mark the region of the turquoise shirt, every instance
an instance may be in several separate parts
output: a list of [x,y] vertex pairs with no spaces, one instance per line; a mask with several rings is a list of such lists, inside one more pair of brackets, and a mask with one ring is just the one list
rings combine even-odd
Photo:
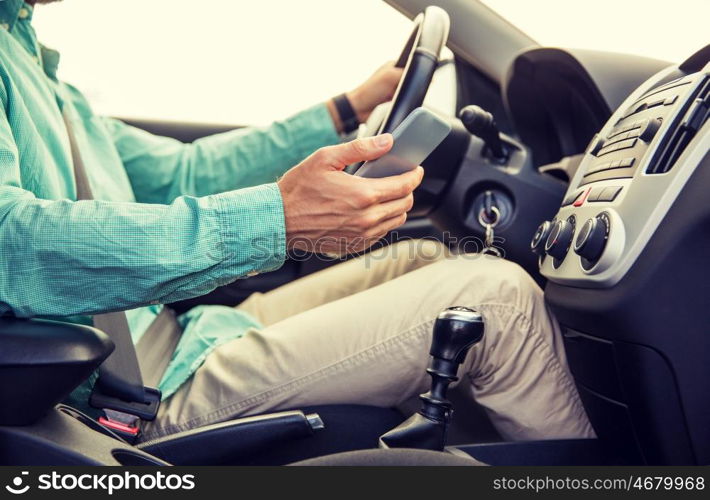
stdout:
[[[150,134],[116,120],[95,115],[79,90],[57,79],[58,53],[40,45],[31,24],[32,8],[20,0],[0,1],[0,216],[0,313],[24,317],[50,317],[88,323],[92,314],[126,309],[134,341],[138,340],[165,303],[198,296],[249,275],[279,268],[286,256],[284,217],[281,194],[274,180],[317,148],[339,141],[326,105],[319,105],[269,127],[241,129],[201,139],[190,144]],[[160,385],[164,398],[174,393],[194,372],[214,348],[261,324],[245,313],[229,307],[199,306],[178,318],[185,331]],[[95,200],[77,201],[70,147],[61,112],[65,111],[72,122]]]

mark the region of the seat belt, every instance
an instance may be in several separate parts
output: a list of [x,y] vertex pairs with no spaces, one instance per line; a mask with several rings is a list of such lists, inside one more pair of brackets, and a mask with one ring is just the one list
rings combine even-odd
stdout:
[[[115,345],[115,349],[99,368],[99,375],[89,401],[90,406],[106,411],[107,419],[100,418],[99,421],[128,438],[137,437],[139,431],[138,420],[155,420],[160,402],[161,394],[159,390],[144,385],[136,349],[133,343],[126,314],[122,311],[95,315],[93,319],[95,327],[105,332]],[[77,200],[93,200],[93,196],[71,121],[66,110],[63,110],[63,117],[69,140],[74,170],[77,192]],[[159,336],[152,333],[149,340],[156,340]],[[178,343],[171,337],[170,342]]]
[[157,387],[166,371],[182,335],[182,329],[176,318],[173,310],[164,306],[160,313],[142,335],[135,347],[140,369],[146,385],[152,387]]

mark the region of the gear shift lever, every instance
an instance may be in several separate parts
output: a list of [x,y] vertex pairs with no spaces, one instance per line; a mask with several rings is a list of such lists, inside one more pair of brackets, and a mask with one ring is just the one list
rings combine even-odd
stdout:
[[500,133],[493,115],[480,107],[475,105],[467,105],[459,112],[459,117],[466,129],[472,134],[482,139],[491,157],[498,162],[503,163],[508,159],[508,154],[500,137]]
[[471,347],[483,338],[484,324],[482,316],[473,309],[458,306],[448,308],[439,314],[435,323],[430,351],[431,358],[427,372],[432,378],[430,391],[419,396],[422,402],[421,409],[400,425],[380,437],[380,448],[416,448],[436,450],[444,450],[447,429],[453,410],[451,402],[446,399],[446,393],[451,382],[457,380],[457,370]]

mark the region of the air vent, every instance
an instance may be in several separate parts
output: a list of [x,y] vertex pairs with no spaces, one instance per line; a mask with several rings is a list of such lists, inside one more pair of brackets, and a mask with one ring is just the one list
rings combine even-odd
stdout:
[[650,163],[647,173],[654,174],[667,173],[674,165],[694,136],[707,120],[710,113],[710,78],[705,77],[689,102],[671,128],[657,150],[654,160]]

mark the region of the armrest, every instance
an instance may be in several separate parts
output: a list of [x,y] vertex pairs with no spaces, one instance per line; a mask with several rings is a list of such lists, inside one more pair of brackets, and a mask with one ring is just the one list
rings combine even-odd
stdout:
[[114,345],[104,333],[91,327],[45,320],[24,320],[12,318],[0,318],[0,402],[0,425],[30,425],[65,397],[97,368],[113,350]]
[[306,415],[300,411],[283,412],[244,418],[206,426],[174,434],[139,444],[138,448],[145,452],[162,459],[174,465],[199,465],[222,464],[242,459],[253,453],[267,449],[271,446],[283,444],[284,441],[313,435],[316,430],[323,428],[323,423],[317,414]]

